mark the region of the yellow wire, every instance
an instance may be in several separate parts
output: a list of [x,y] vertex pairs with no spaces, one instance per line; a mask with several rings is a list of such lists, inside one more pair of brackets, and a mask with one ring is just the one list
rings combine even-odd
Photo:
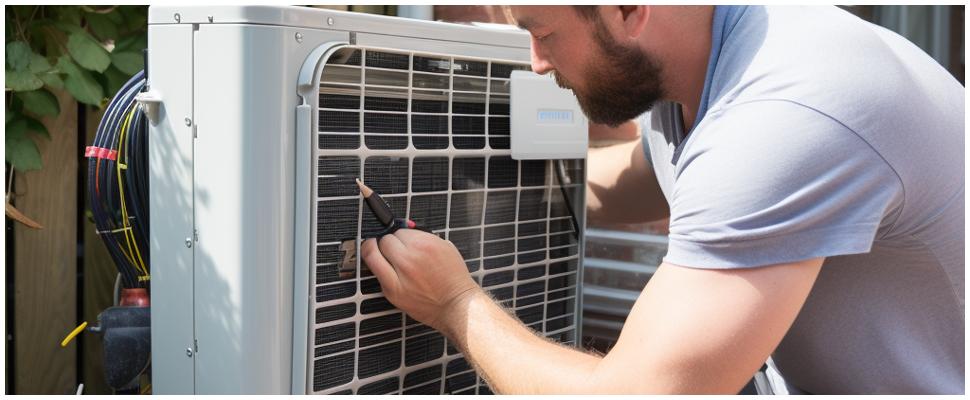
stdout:
[[[150,279],[150,274],[138,247],[136,244],[135,248],[135,253],[137,256],[141,271],[143,272],[143,276],[139,277],[139,281],[148,280]],[[125,133],[127,136],[128,130],[131,127],[130,122],[133,116],[139,111],[134,105],[130,110],[125,123]],[[129,229],[126,235],[131,235],[131,241],[135,242],[135,233],[133,229]],[[127,169],[127,158],[125,159],[126,163],[122,165],[119,162],[119,168]],[[124,221],[129,228],[127,216]],[[127,215],[126,210],[125,213]]]
[[[125,228],[130,228],[130,226],[124,194],[124,181],[121,176],[121,170],[124,169],[124,165],[121,161],[124,151],[124,140],[128,133],[130,123],[135,111],[132,107],[128,112],[119,134],[118,153],[116,159],[116,167],[120,198],[122,217],[122,223]],[[126,244],[129,253],[132,253],[132,248],[134,248],[134,255],[138,257],[136,261],[133,257],[129,255],[130,260],[142,273],[144,277],[149,275],[137,245],[132,246],[135,240],[133,230],[129,229],[124,232]]]
[[[143,259],[140,253],[140,250],[136,244],[134,248],[140,270],[142,271],[143,275],[139,280],[146,279],[149,275]],[[123,132],[126,137],[129,132],[131,119],[137,111],[133,106],[129,112],[123,127]],[[135,242],[136,243],[134,230],[129,229],[125,234],[128,239],[129,243]],[[123,201],[123,212],[125,224],[126,227],[130,227],[129,220],[128,220],[126,207]],[[120,179],[120,169],[126,169],[127,165],[119,162],[117,165],[119,169],[119,181]],[[120,142],[119,145],[119,154],[122,146],[124,142]],[[125,161],[128,161],[126,157]]]
[[75,337],[85,329],[88,324],[85,320],[83,323],[78,326],[65,337],[60,344],[62,348],[67,346]]
[[[124,141],[125,134],[127,126],[127,117],[119,130],[118,143],[118,152],[116,158],[116,169],[118,186],[122,217],[122,226],[127,229],[128,223],[124,193],[124,187],[120,166],[121,162],[120,158],[123,153],[122,148]],[[121,252],[125,255],[129,262],[137,267],[137,263],[131,255],[132,251],[130,242],[127,233],[124,234],[128,251],[126,253],[123,248]]]

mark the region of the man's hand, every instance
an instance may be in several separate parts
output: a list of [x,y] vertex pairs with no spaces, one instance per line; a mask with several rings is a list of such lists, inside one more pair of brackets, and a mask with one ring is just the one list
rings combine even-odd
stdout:
[[362,259],[378,279],[388,300],[415,319],[447,334],[450,330],[448,324],[458,316],[453,311],[461,308],[460,303],[469,295],[481,289],[471,278],[461,255],[452,243],[432,234],[412,229],[401,229],[390,235],[364,241],[361,248]]

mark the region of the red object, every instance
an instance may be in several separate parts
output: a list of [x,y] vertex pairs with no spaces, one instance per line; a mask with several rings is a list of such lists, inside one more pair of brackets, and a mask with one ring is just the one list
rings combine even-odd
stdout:
[[117,159],[117,150],[110,150],[106,148],[102,148],[94,146],[87,146],[85,152],[85,157],[88,158],[94,157],[95,158],[106,159],[113,160],[113,161]]
[[416,225],[415,221],[409,220],[407,222],[407,227],[410,229],[415,229]]
[[146,289],[142,288],[133,288],[131,289],[122,289],[121,295],[120,306],[143,307],[150,307],[150,300]]

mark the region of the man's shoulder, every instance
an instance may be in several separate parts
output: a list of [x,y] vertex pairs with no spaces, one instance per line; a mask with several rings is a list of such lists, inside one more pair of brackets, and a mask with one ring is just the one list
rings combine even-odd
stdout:
[[[880,28],[834,7],[780,7],[767,6],[749,8],[744,18],[722,49],[712,84],[712,98],[720,104],[761,99],[781,99],[794,101],[820,108],[839,103],[839,99],[852,98],[888,99],[897,78],[901,80],[906,74],[891,47],[898,43],[889,43],[877,33]],[[854,103],[846,103],[842,109]]]
[[[843,125],[895,161],[894,152],[903,160],[906,153],[894,148],[910,148],[931,141],[930,147],[948,148],[957,137],[962,137],[963,124],[964,88],[946,70],[919,48],[897,34],[869,23],[835,7],[768,7],[749,9],[753,19],[738,25],[741,33],[724,46],[713,81],[710,110],[715,112],[741,104],[772,100],[787,101],[805,106]],[[934,138],[920,135],[927,130],[940,131]],[[777,117],[765,114],[765,124]]]

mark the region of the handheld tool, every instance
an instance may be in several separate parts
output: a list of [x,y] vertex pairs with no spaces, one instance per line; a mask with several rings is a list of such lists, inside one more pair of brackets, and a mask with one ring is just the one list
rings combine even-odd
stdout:
[[418,226],[413,220],[395,217],[391,208],[383,199],[380,195],[364,184],[358,179],[355,180],[368,206],[380,223],[386,228],[370,237],[379,237],[396,232],[399,229],[415,229],[431,233],[428,229]]

